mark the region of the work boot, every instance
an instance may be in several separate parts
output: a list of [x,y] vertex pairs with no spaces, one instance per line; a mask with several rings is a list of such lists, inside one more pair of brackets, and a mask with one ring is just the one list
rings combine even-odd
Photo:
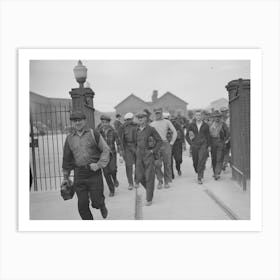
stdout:
[[181,176],[182,174],[181,170],[178,170],[178,175]]
[[199,178],[198,180],[198,184],[203,184],[202,179]]
[[132,190],[134,186],[132,185],[134,184],[129,184],[128,189],[128,190]]
[[171,187],[169,183],[166,183],[164,186],[164,188],[170,188]]
[[113,191],[112,193],[111,191],[109,194],[109,197],[113,197],[114,195]]
[[159,182],[157,186],[157,189],[162,189],[162,182]]
[[117,179],[114,181],[114,186],[117,187],[119,186],[119,183]]
[[146,201],[145,206],[151,206],[152,205],[152,201]]
[[108,213],[108,211],[105,204],[103,204],[103,205],[100,209],[101,214],[104,220],[105,218],[106,220]]
[[215,175],[214,179],[215,177],[215,180],[219,180],[220,179],[220,175]]

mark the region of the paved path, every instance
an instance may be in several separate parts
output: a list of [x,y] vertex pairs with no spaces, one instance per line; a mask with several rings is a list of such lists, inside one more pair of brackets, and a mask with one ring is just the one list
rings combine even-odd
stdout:
[[[143,218],[150,220],[167,220],[171,219],[178,220],[184,219],[193,220],[227,220],[232,218],[208,195],[206,189],[218,194],[227,199],[227,204],[238,210],[239,204],[241,208],[239,214],[246,218],[248,215],[249,200],[246,196],[244,200],[244,194],[235,184],[230,178],[231,176],[230,171],[224,173],[222,179],[218,182],[213,179],[210,164],[210,158],[208,161],[205,176],[205,180],[203,185],[197,185],[196,178],[192,166],[192,162],[185,151],[182,169],[182,177],[176,176],[170,189],[163,189],[159,190],[155,189],[153,205],[148,207],[143,205]],[[76,196],[71,200],[67,201],[63,201],[58,192],[46,192],[30,193],[30,199],[31,203],[30,210],[30,219],[49,220],[71,220],[80,219],[77,208],[77,201]],[[108,189],[105,182],[105,190],[106,204],[109,211],[108,219],[115,220],[125,220],[134,219],[134,210],[135,190],[129,191],[127,187],[124,164],[121,164],[118,170],[118,178],[121,185],[117,188],[115,197],[108,197]],[[91,209],[95,219],[102,219],[99,210]],[[141,186],[140,192],[145,203],[145,191]],[[231,201],[231,193],[233,193],[232,199],[235,201]]]

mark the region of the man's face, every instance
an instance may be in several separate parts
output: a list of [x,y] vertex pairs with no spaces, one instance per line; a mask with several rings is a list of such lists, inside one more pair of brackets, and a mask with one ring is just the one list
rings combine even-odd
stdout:
[[220,122],[221,118],[220,117],[216,117],[215,120],[216,122]]
[[201,112],[196,112],[195,114],[195,118],[197,121],[201,121],[202,117]]
[[137,118],[139,119],[138,120],[140,125],[145,123],[146,119],[146,117],[142,116]]
[[156,112],[155,115],[156,120],[160,120],[162,117],[162,112]]
[[84,128],[86,124],[86,120],[84,119],[75,119],[74,121],[73,119],[74,128],[78,131],[82,131]]

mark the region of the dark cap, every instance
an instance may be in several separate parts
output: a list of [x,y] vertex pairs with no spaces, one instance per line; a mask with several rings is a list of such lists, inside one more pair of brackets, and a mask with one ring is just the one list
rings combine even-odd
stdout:
[[72,112],[70,116],[70,120],[85,119],[86,119],[86,115],[81,111],[80,110]]
[[213,112],[215,113],[212,114],[212,117],[220,117],[223,115],[218,111],[217,110]]
[[117,113],[116,116],[116,118],[121,117],[121,114]]
[[154,113],[162,113],[163,112],[162,108],[155,108],[154,111]]
[[111,121],[111,118],[107,115],[101,115],[100,117],[100,121],[101,120]]
[[141,111],[137,113],[136,116],[137,118],[146,117],[148,116],[146,112],[145,111]]

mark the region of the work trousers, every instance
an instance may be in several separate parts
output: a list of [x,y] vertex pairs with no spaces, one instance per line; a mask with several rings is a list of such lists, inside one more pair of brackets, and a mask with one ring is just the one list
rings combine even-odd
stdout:
[[192,154],[193,164],[194,169],[198,176],[198,179],[202,179],[204,174],[205,167],[206,161],[208,157],[208,153],[207,146],[208,145],[204,144],[200,146],[191,145]]
[[115,191],[115,183],[117,179],[117,158],[115,153],[111,153],[110,156],[110,160],[108,164],[104,169],[103,167],[103,172],[106,182],[111,193],[114,193]]
[[223,166],[226,167],[230,161],[230,142],[228,142],[228,143],[224,145],[223,156]]
[[148,201],[152,201],[153,197],[155,181],[154,157],[153,153],[149,150],[140,150],[142,151],[137,151],[136,158],[136,166],[135,170],[136,176],[135,180],[136,184],[137,184],[141,183],[146,190],[146,200]]
[[[155,169],[157,178],[160,183],[163,183],[163,178],[166,185],[172,181],[172,170],[171,165],[172,155],[172,151],[170,143],[166,142],[163,142],[160,149],[159,154],[159,159],[156,160],[155,165]],[[162,162],[164,167],[164,172],[162,172]]]
[[133,165],[135,165],[136,161],[136,149],[135,144],[127,144],[127,145],[124,149],[124,157],[126,170],[126,174],[128,181],[129,185],[133,185]]
[[102,208],[105,204],[105,198],[103,192],[104,188],[103,183],[102,173],[100,169],[96,171],[92,171],[89,167],[79,167],[75,169],[74,178],[74,188],[77,195],[78,201],[78,208],[80,216],[84,220],[92,220],[93,218],[92,214],[89,207],[90,200],[92,207],[98,209]]
[[212,136],[211,141],[211,154],[212,166],[214,175],[218,176],[219,175],[221,174],[222,166],[223,168],[224,150],[224,142],[218,138],[213,138]]
[[182,158],[183,149],[183,145],[181,141],[175,141],[173,146],[172,147],[172,159],[171,163],[172,175],[172,179],[174,176],[174,167],[173,169],[174,161],[175,161],[176,170],[179,172],[181,170]]

